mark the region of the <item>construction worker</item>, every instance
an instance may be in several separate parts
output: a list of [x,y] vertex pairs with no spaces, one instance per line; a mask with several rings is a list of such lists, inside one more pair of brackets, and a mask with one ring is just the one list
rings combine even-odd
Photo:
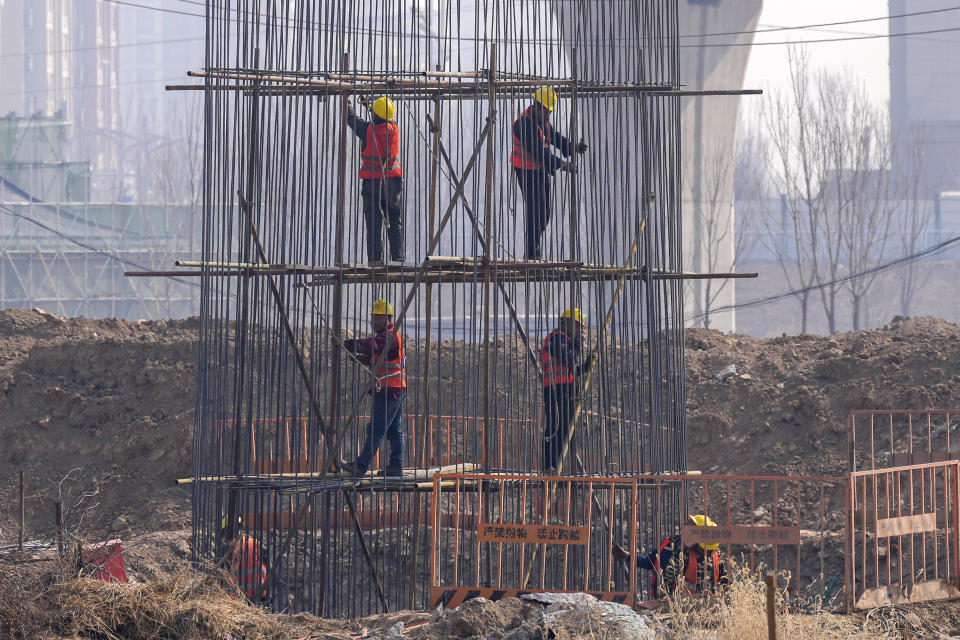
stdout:
[[[720,556],[719,543],[715,542],[682,545],[680,534],[663,539],[658,550],[638,557],[637,562],[638,567],[652,572],[651,581],[652,592],[657,598],[678,594],[690,595],[707,593],[729,583],[725,564]],[[717,527],[716,523],[706,515],[698,514],[689,516],[691,523],[699,527]],[[615,544],[614,555],[619,558],[629,559],[629,553]]]
[[[363,449],[354,462],[344,465],[346,471],[359,475],[366,473],[385,436],[390,444],[390,458],[384,474],[388,476],[400,476],[403,471],[403,449],[402,415],[406,394],[405,352],[402,337],[393,324],[394,309],[388,301],[381,299],[374,302],[371,311],[374,336],[369,338],[344,340],[343,347],[355,355],[360,364],[373,368],[376,374],[375,384],[371,389],[371,416]],[[374,367],[374,362],[387,350],[382,366]]]
[[579,308],[568,308],[560,315],[559,326],[545,337],[540,354],[542,368],[545,423],[543,450],[543,470],[546,475],[551,475],[556,471],[573,414],[577,396],[578,379],[590,370],[593,358],[582,359],[582,349],[584,318]]
[[221,538],[223,542],[223,557],[230,563],[231,573],[235,578],[236,585],[253,604],[268,604],[267,579],[267,568],[263,560],[264,553],[261,545],[254,537],[247,534],[242,520],[238,518],[235,537],[232,541],[226,539],[229,534],[227,530],[228,519],[224,517],[221,523]]
[[368,122],[355,114],[352,106],[348,106],[347,122],[361,141],[361,167],[359,173],[366,230],[366,244],[368,264],[379,264],[383,261],[382,228],[386,222],[391,261],[404,262],[404,225],[403,196],[404,188],[403,173],[399,160],[399,132],[395,119],[396,108],[392,100],[383,96],[374,102],[372,108],[372,122]]
[[[560,159],[549,150],[551,145],[557,148],[563,157],[571,157],[572,144],[551,126],[549,117],[556,107],[557,95],[554,89],[543,86],[533,94],[533,103],[517,117],[513,124],[513,148],[510,158],[524,200],[526,220],[525,229],[525,260],[541,260],[541,239],[551,216],[551,179],[558,169],[575,174],[577,168],[573,163]],[[575,146],[576,153],[584,154],[588,146],[582,141]]]

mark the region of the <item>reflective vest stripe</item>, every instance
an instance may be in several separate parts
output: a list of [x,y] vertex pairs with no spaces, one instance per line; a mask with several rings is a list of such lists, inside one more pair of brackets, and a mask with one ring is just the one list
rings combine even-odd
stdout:
[[259,546],[253,537],[243,535],[240,541],[239,557],[235,558],[235,574],[237,578],[237,584],[247,597],[252,599],[261,597],[266,594],[265,585],[267,578],[267,567],[261,560]]
[[[539,170],[543,167],[524,147],[522,143],[514,131],[513,136],[513,149],[510,157],[510,161],[513,166],[520,169],[529,170]],[[530,114],[530,108],[527,108],[514,122],[514,129],[519,121],[525,117],[529,117],[536,128],[540,144],[542,144],[545,150],[549,148],[548,138],[550,131],[550,126],[549,122],[538,123]]]
[[540,355],[543,372],[543,383],[545,387],[557,384],[572,384],[574,381],[574,376],[572,370],[563,363],[549,353],[548,346],[554,334],[561,333],[565,333],[559,328],[550,332],[544,340]]
[[[697,593],[698,581],[698,560],[695,552],[691,547],[688,557],[688,565],[684,577],[684,583],[682,593],[689,594],[693,594]],[[719,552],[715,550],[711,556],[712,564],[713,582],[711,586],[716,586],[719,582],[720,577],[719,570]]]
[[395,359],[386,361],[382,370],[382,374],[377,377],[377,390],[382,389],[384,387],[405,389],[407,385],[405,366],[405,351],[402,338],[399,332],[394,331],[396,336],[398,356]]
[[369,124],[366,131],[365,145],[361,153],[361,159],[362,167],[359,174],[359,178],[370,179],[376,179],[402,176],[402,169],[399,162],[399,132],[395,121],[379,124]]

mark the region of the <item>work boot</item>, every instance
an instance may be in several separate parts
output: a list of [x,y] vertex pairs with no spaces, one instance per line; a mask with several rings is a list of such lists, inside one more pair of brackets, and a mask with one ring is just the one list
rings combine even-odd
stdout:
[[341,468],[344,474],[352,475],[356,477],[364,476],[366,472],[357,465],[355,461],[353,462],[345,462],[341,464]]
[[402,477],[404,470],[402,466],[389,466],[382,470],[382,475],[385,477]]

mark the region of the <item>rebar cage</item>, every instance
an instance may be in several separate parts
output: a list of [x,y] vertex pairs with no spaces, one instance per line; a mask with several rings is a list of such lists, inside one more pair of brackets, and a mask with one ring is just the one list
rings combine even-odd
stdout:
[[[582,378],[558,476],[624,477],[686,471],[681,273],[678,25],[676,0],[400,0],[339,1],[208,0],[205,68],[190,74],[202,78],[205,101],[203,254],[195,264],[202,281],[200,363],[194,448],[193,539],[198,558],[219,561],[240,527],[260,545],[272,609],[352,617],[385,609],[428,606],[430,527],[437,526],[428,510],[437,472],[478,472],[536,476],[542,467],[543,407],[539,350],[564,308],[582,308],[588,329],[583,352],[597,354],[596,366]],[[340,459],[352,460],[366,435],[371,375],[341,348],[343,337],[369,335],[369,308],[379,297],[391,300],[406,352],[405,471],[403,478],[340,473]],[[396,103],[404,181],[405,263],[367,264],[365,229],[358,175],[360,141],[346,125],[347,104],[387,95]],[[589,148],[548,184],[553,206],[540,261],[523,260],[526,211],[510,161],[512,123],[544,85],[560,94],[550,122],[571,142],[585,141]],[[624,516],[678,532],[682,506],[675,491],[668,503],[638,500],[638,512]],[[476,561],[501,562],[478,542]],[[622,546],[626,526],[606,527]],[[386,441],[374,469],[385,464]]]

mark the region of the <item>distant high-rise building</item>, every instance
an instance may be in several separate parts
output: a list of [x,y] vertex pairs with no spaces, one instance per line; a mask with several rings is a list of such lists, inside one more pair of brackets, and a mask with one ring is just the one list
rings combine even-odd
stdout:
[[120,124],[116,93],[118,51],[117,4],[84,0],[3,0],[0,4],[0,71],[4,80],[0,98],[0,115],[43,118],[54,117],[67,119],[67,148],[71,156],[90,160],[93,172],[94,189],[103,186],[116,171],[117,158],[115,140]]
[[[905,151],[918,143],[923,151],[924,181],[923,188],[927,197],[934,197],[942,191],[955,190],[960,186],[960,52],[960,32],[943,32],[890,38],[890,116],[892,133]],[[890,16],[903,16],[890,19],[890,34],[912,33],[942,29],[960,22],[960,11],[949,11],[956,8],[956,3],[949,0],[889,0]],[[928,13],[939,9],[947,10],[934,13]]]

